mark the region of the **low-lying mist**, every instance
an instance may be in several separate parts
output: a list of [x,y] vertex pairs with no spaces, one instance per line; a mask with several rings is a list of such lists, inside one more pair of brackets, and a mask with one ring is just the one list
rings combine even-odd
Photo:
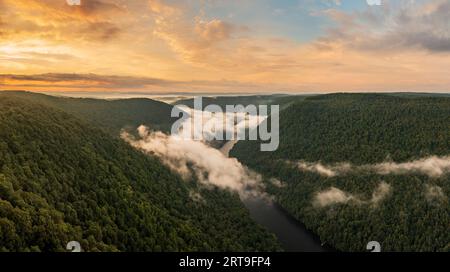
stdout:
[[237,192],[242,199],[251,196],[265,197],[264,188],[261,176],[243,166],[237,159],[229,158],[219,150],[209,146],[205,142],[182,138],[177,135],[168,135],[161,132],[152,132],[145,125],[138,128],[139,139],[126,132],[122,132],[122,138],[134,147],[147,153],[155,155],[161,159],[163,163],[181,175],[185,180],[194,177],[207,186],[216,186],[220,188]]
[[381,175],[390,175],[419,174],[427,175],[432,178],[438,178],[447,174],[450,173],[450,156],[432,156],[408,162],[399,163],[393,162],[386,162],[375,164],[370,164],[358,166],[347,163],[338,163],[330,165],[326,165],[319,163],[314,163],[302,161],[294,163],[292,162],[287,162],[290,164],[294,164],[299,170],[307,172],[313,172],[326,177],[330,177],[341,176],[354,173],[369,173],[369,172]]
[[[241,198],[256,196],[266,199],[270,199],[265,192],[261,175],[245,167],[236,159],[227,157],[237,140],[232,140],[228,142],[219,150],[210,146],[209,141],[218,133],[217,128],[222,128],[220,132],[237,135],[244,130],[255,128],[268,117],[267,116],[251,115],[243,113],[232,113],[214,114],[183,107],[183,111],[189,113],[189,117],[182,124],[182,129],[175,134],[169,135],[159,131],[151,131],[147,126],[139,126],[137,137],[123,130],[121,137],[132,146],[142,151],[159,157],[163,163],[186,179],[195,178],[206,186],[214,186],[238,193]],[[199,140],[194,137],[199,134],[207,136]],[[196,117],[201,117],[202,122],[197,122]]]
[[391,186],[385,182],[381,182],[373,193],[371,199],[365,199],[357,195],[352,194],[339,189],[332,186],[330,189],[316,193],[313,200],[313,205],[317,207],[324,207],[336,204],[340,204],[347,203],[351,202],[355,204],[370,204],[375,205],[379,203],[389,196],[392,190]]

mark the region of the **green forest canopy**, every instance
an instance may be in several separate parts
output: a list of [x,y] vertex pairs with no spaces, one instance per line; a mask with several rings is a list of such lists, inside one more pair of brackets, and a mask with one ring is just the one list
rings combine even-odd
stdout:
[[14,97],[58,109],[62,110],[99,128],[103,129],[111,135],[115,137],[119,137],[121,129],[134,129],[142,124],[151,127],[155,130],[169,131],[172,124],[177,118],[171,118],[172,106],[165,103],[145,98],[123,99],[111,100],[83,98],[57,97],[36,93],[17,91],[18,92],[9,91],[7,92],[0,92],[0,99],[3,97]]
[[[65,251],[66,244],[73,240],[81,242],[82,248],[88,251],[268,251],[280,249],[275,237],[254,223],[236,195],[216,189],[204,189],[194,181],[186,182],[172,172],[155,158],[136,151],[120,140],[61,110],[13,95],[2,94],[0,98],[0,251]],[[192,193],[200,193],[201,199],[191,197]]]
[[[308,161],[306,162],[329,164],[347,162],[359,165],[389,161],[404,162],[433,155],[446,156],[450,155],[450,97],[433,97],[366,94],[334,94],[306,98],[283,111],[280,117],[280,148],[275,152],[267,153],[259,151],[260,142],[240,141],[230,153],[243,163],[269,177],[275,177],[283,181],[286,186],[281,188],[268,184],[270,192],[277,196],[277,201],[293,215],[320,236],[322,240],[340,250],[349,251],[364,251],[368,241],[375,240],[381,242],[385,251],[450,251],[450,206],[448,200],[450,193],[450,178],[448,174],[438,178],[431,178],[421,174],[395,175],[382,176],[371,173],[357,173],[327,178],[314,173],[303,172],[285,162]],[[338,204],[330,207],[320,208],[313,207],[312,202],[314,196],[317,192],[334,187],[368,199],[379,184],[383,181],[391,185],[393,193],[377,207],[366,205]],[[447,197],[441,201],[429,201],[424,194],[428,185],[439,186]]]

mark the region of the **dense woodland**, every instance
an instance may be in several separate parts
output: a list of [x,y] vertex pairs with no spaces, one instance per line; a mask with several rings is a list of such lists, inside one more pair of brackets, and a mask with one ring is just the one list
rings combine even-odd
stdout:
[[[108,133],[119,127],[125,119],[114,120],[114,116],[120,115],[120,111],[106,109],[94,116],[97,121],[108,121],[110,117],[112,124],[102,124],[102,129],[94,128],[92,120],[88,122],[81,117],[89,117],[88,104],[104,103],[96,100],[71,100],[72,105],[51,107],[48,97],[40,96],[32,101],[30,97],[35,95],[17,93],[0,95],[0,251],[65,251],[66,243],[73,240],[81,242],[84,251],[271,251],[280,249],[275,237],[264,230],[251,220],[248,213],[236,195],[225,191],[201,188],[195,181],[185,181],[165,167],[155,158],[142,154]],[[74,115],[60,109],[68,109]],[[105,102],[108,107],[115,103]],[[140,114],[137,108],[135,114]]]
[[[221,190],[204,189],[194,181],[184,181],[154,158],[136,151],[116,137],[122,128],[134,128],[142,123],[157,129],[168,130],[171,124],[170,105],[146,99],[108,100],[62,98],[22,92],[0,92],[0,251],[64,251],[68,241],[78,240],[85,251],[262,251],[281,250],[275,238],[253,222],[237,196]],[[337,94],[309,97],[276,96],[272,97],[222,98],[204,100],[204,104],[278,104],[282,105],[280,147],[277,152],[259,153],[260,142],[239,142],[230,154],[269,178],[277,177],[286,187],[278,187],[268,182],[267,190],[276,196],[277,202],[319,236],[325,242],[338,250],[364,251],[368,241],[380,241],[384,251],[450,251],[450,177],[431,178],[420,174],[382,176],[371,173],[358,173],[326,178],[315,173],[303,172],[286,163],[300,160],[325,163],[350,162],[357,165],[387,161],[402,162],[434,155],[450,155],[450,97],[442,96],[392,94],[388,96],[372,94],[359,95]],[[368,200],[381,181],[391,184],[392,193],[378,205],[345,203],[319,208],[312,205],[314,195],[333,186]],[[424,194],[428,185],[438,185],[448,198],[430,200]]]
[[[419,174],[381,176],[373,173],[357,173],[327,178],[315,173],[301,171],[285,161],[300,161],[330,163],[349,162],[358,165],[388,161],[402,162],[434,155],[450,155],[450,97],[440,97],[364,94],[335,94],[312,97],[298,102],[282,112],[280,118],[280,148],[274,153],[259,152],[260,143],[248,141],[237,143],[231,154],[250,167],[262,173],[268,178],[273,177],[279,178],[286,186],[282,188],[268,185],[268,190],[275,195],[280,204],[309,228],[320,236],[323,241],[339,250],[349,251],[365,251],[368,241],[380,241],[384,251],[450,251],[450,175],[433,178]],[[316,207],[312,204],[315,193],[335,187],[368,200],[381,181],[391,184],[392,192],[387,198],[377,205],[344,203],[321,208]],[[431,185],[439,186],[446,195],[445,199],[429,200],[425,195],[426,188]]]
[[179,118],[171,118],[172,106],[165,103],[144,98],[108,100],[99,99],[81,98],[58,97],[35,93],[27,92],[1,92],[0,99],[4,96],[11,97],[15,97],[59,109],[64,111],[95,126],[104,130],[111,135],[115,137],[119,137],[121,129],[128,129],[132,130],[141,125],[145,125],[150,127],[155,130],[169,131],[173,122]]
[[[218,105],[225,111],[227,105],[232,105],[230,106],[239,105],[247,106],[250,105],[279,105],[281,109],[287,108],[290,105],[295,101],[303,100],[306,96],[302,96],[298,95],[294,96],[290,95],[260,95],[254,96],[248,95],[250,96],[229,96],[207,97],[203,97],[202,100],[203,108],[211,104]],[[190,107],[194,107],[194,99],[185,99],[177,101],[173,104],[178,104],[185,105]]]

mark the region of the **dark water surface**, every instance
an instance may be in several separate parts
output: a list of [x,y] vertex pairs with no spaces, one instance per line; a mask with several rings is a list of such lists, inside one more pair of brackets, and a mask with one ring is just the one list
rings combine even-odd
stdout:
[[288,252],[322,252],[333,251],[326,247],[322,246],[318,237],[308,230],[307,230],[305,226],[290,215],[287,212],[277,205],[273,203],[269,203],[263,199],[254,198],[243,201],[248,210],[249,209],[252,219],[276,235],[284,250]]
[[[243,200],[244,204],[250,212],[252,219],[276,235],[284,250],[288,252],[323,252],[334,251],[330,248],[322,245],[320,239],[310,231],[300,222],[295,219],[279,206],[273,203],[270,203],[263,199],[255,197]],[[222,147],[221,152],[228,158],[229,153],[238,141],[230,141]]]

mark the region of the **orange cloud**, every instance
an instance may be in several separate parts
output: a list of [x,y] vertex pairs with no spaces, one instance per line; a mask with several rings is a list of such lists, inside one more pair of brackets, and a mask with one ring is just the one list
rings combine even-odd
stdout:
[[209,19],[201,10],[194,16],[183,12],[183,6],[169,3],[163,0],[151,0],[150,5],[155,25],[154,34],[166,42],[169,47],[178,55],[183,62],[204,69],[208,75],[213,73],[221,77],[231,77],[237,80],[250,81],[262,78],[274,78],[266,74],[289,70],[303,65],[296,54],[299,46],[291,42],[280,42],[281,39],[269,37],[256,38],[252,36],[251,30],[245,26],[241,26],[216,18]]
[[[318,39],[308,43],[301,43],[289,38],[260,32],[257,24],[247,26],[238,24],[230,17],[217,17],[207,13],[201,4],[194,8],[191,2],[159,0],[128,1],[124,0],[84,0],[81,6],[69,6],[62,0],[0,0],[0,74],[9,75],[74,74],[119,75],[102,78],[84,77],[84,81],[69,80],[49,81],[47,77],[41,81],[7,77],[3,78],[3,88],[56,88],[117,89],[183,91],[269,91],[280,92],[303,91],[315,92],[348,91],[448,91],[450,80],[446,72],[450,69],[449,37],[447,25],[450,8],[448,1],[433,0],[434,5],[427,5],[423,10],[403,12],[403,17],[396,12],[373,14],[368,11],[360,13],[347,13],[330,9],[314,15],[327,17],[335,21],[336,25]],[[166,79],[152,84],[143,84],[142,78]],[[391,21],[404,23],[389,25]],[[403,25],[407,31],[401,32]]]
[[229,40],[235,28],[232,24],[217,19],[209,20],[205,20],[198,16],[194,18],[190,18],[184,14],[180,6],[170,5],[161,0],[150,0],[150,9],[154,18],[155,25],[154,34],[167,42],[170,47],[186,61],[197,64],[205,64],[211,58],[217,59],[220,50],[218,47],[219,43]]
[[0,89],[9,90],[22,90],[24,89],[36,91],[48,91],[73,90],[78,91],[101,90],[106,91],[110,90],[121,91],[129,91],[164,92],[180,92],[184,91],[193,92],[225,92],[232,88],[236,92],[263,91],[262,86],[253,84],[247,84],[242,82],[226,81],[181,81],[167,80],[155,78],[143,77],[119,76],[113,76],[93,74],[74,74],[49,73],[45,74],[24,75],[8,74],[0,74]]
[[198,17],[195,26],[195,31],[202,39],[211,43],[217,42],[229,39],[234,28],[232,24],[216,19],[209,21],[204,21]]
[[126,12],[124,8],[112,3],[108,3],[97,0],[84,0],[80,6],[69,6],[66,1],[58,0],[2,0],[2,9],[0,12],[0,20],[2,24],[3,39],[20,39],[25,36],[28,38],[40,38],[58,40],[70,39],[71,40],[85,40],[96,39],[105,40],[113,37],[120,32],[120,27],[115,24],[114,18],[117,16]]

